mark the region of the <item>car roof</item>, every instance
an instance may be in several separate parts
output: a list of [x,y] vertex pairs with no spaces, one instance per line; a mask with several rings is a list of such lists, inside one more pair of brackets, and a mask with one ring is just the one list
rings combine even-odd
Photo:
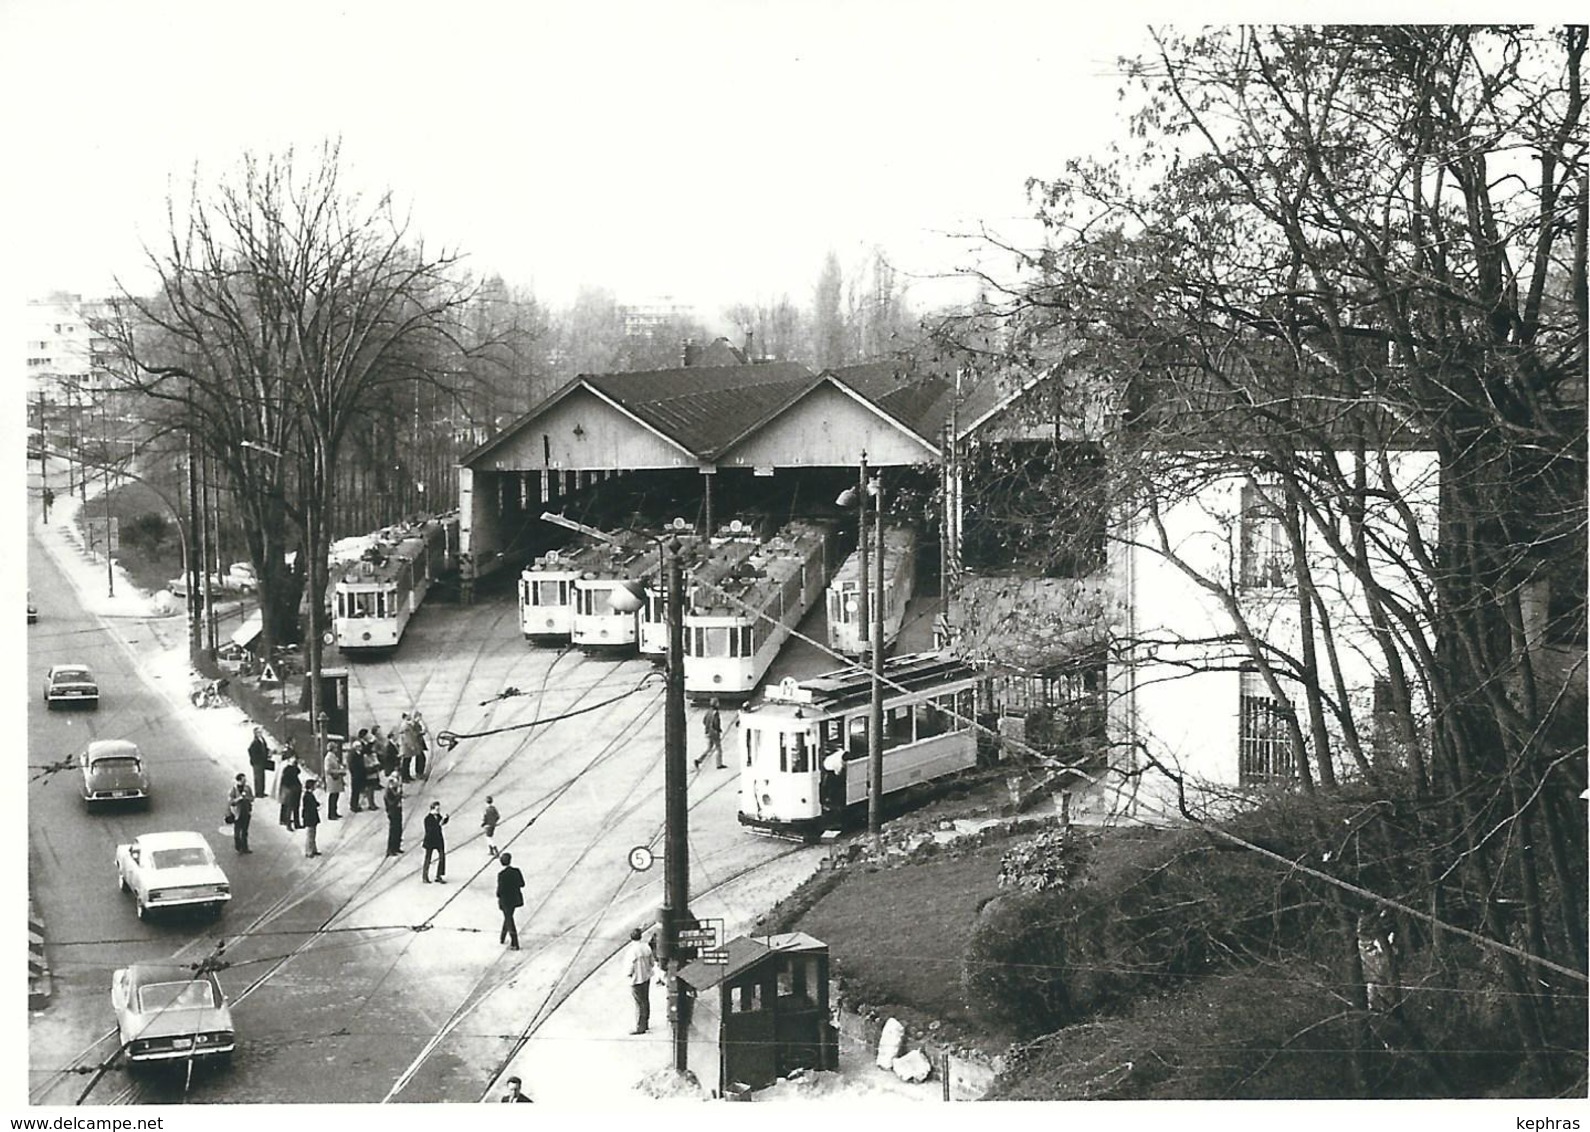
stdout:
[[141,834],[135,839],[141,847],[153,849],[184,847],[199,845],[208,846],[208,842],[201,834],[191,831],[168,831]]
[[91,671],[90,666],[85,663],[69,662],[56,664],[51,666],[50,671],[52,675],[58,672],[72,670],[80,670],[86,672]]
[[127,969],[131,985],[137,987],[163,983],[194,981],[201,980],[215,982],[213,973],[208,972],[200,973],[191,966],[169,962],[132,963]]
[[140,753],[136,744],[125,740],[94,740],[87,744],[86,752],[90,761],[94,761],[106,757],[123,757],[128,756],[139,757]]

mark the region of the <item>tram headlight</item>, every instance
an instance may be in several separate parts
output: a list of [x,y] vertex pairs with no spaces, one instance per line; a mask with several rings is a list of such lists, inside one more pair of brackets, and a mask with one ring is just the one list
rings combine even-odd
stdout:
[[371,639],[371,633],[367,630],[363,632],[362,637],[363,640],[368,641]]

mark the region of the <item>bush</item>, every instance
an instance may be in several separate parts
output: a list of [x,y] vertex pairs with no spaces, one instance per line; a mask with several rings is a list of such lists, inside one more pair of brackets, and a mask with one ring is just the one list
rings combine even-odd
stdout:
[[1067,986],[1066,933],[1058,924],[1064,916],[1065,894],[1053,892],[1019,892],[989,899],[979,911],[965,949],[962,967],[962,985],[968,1004],[983,1021],[1009,1027],[1023,1038],[1050,1030],[1070,1020],[1072,1013]]

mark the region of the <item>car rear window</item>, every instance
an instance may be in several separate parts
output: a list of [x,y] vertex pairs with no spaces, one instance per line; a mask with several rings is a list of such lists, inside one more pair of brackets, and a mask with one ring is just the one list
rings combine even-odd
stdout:
[[56,672],[55,679],[58,681],[89,681],[91,678],[87,669],[63,669]]
[[152,864],[157,869],[205,865],[209,863],[209,855],[205,849],[197,847],[181,847],[154,851],[152,855]]
[[150,1012],[178,1008],[203,1008],[217,1005],[213,988],[207,980],[200,979],[186,982],[157,983],[140,988],[138,994],[140,1012]]
[[132,756],[109,756],[92,759],[92,765],[95,770],[136,770],[139,765],[139,759]]

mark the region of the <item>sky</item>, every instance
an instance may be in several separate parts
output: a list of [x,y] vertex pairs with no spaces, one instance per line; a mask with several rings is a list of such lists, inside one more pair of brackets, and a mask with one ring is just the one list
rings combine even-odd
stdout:
[[181,201],[195,168],[206,183],[234,172],[243,152],[315,151],[325,139],[340,139],[349,184],[369,194],[391,189],[428,243],[461,249],[477,274],[497,273],[555,306],[568,303],[583,285],[604,286],[626,302],[673,295],[711,317],[731,302],[789,297],[804,306],[830,249],[848,269],[880,246],[925,303],[966,296],[966,286],[931,281],[976,263],[980,230],[1031,240],[1026,178],[1057,173],[1066,157],[1101,149],[1118,131],[1115,59],[1142,44],[1141,20],[1080,24],[1059,4],[717,2],[540,4],[468,0],[452,4],[275,2],[232,7],[212,3],[0,0],[0,70],[12,167],[9,281],[26,297],[58,290],[107,295],[118,277],[135,291],[149,280],[142,250],[167,232],[167,194]]

